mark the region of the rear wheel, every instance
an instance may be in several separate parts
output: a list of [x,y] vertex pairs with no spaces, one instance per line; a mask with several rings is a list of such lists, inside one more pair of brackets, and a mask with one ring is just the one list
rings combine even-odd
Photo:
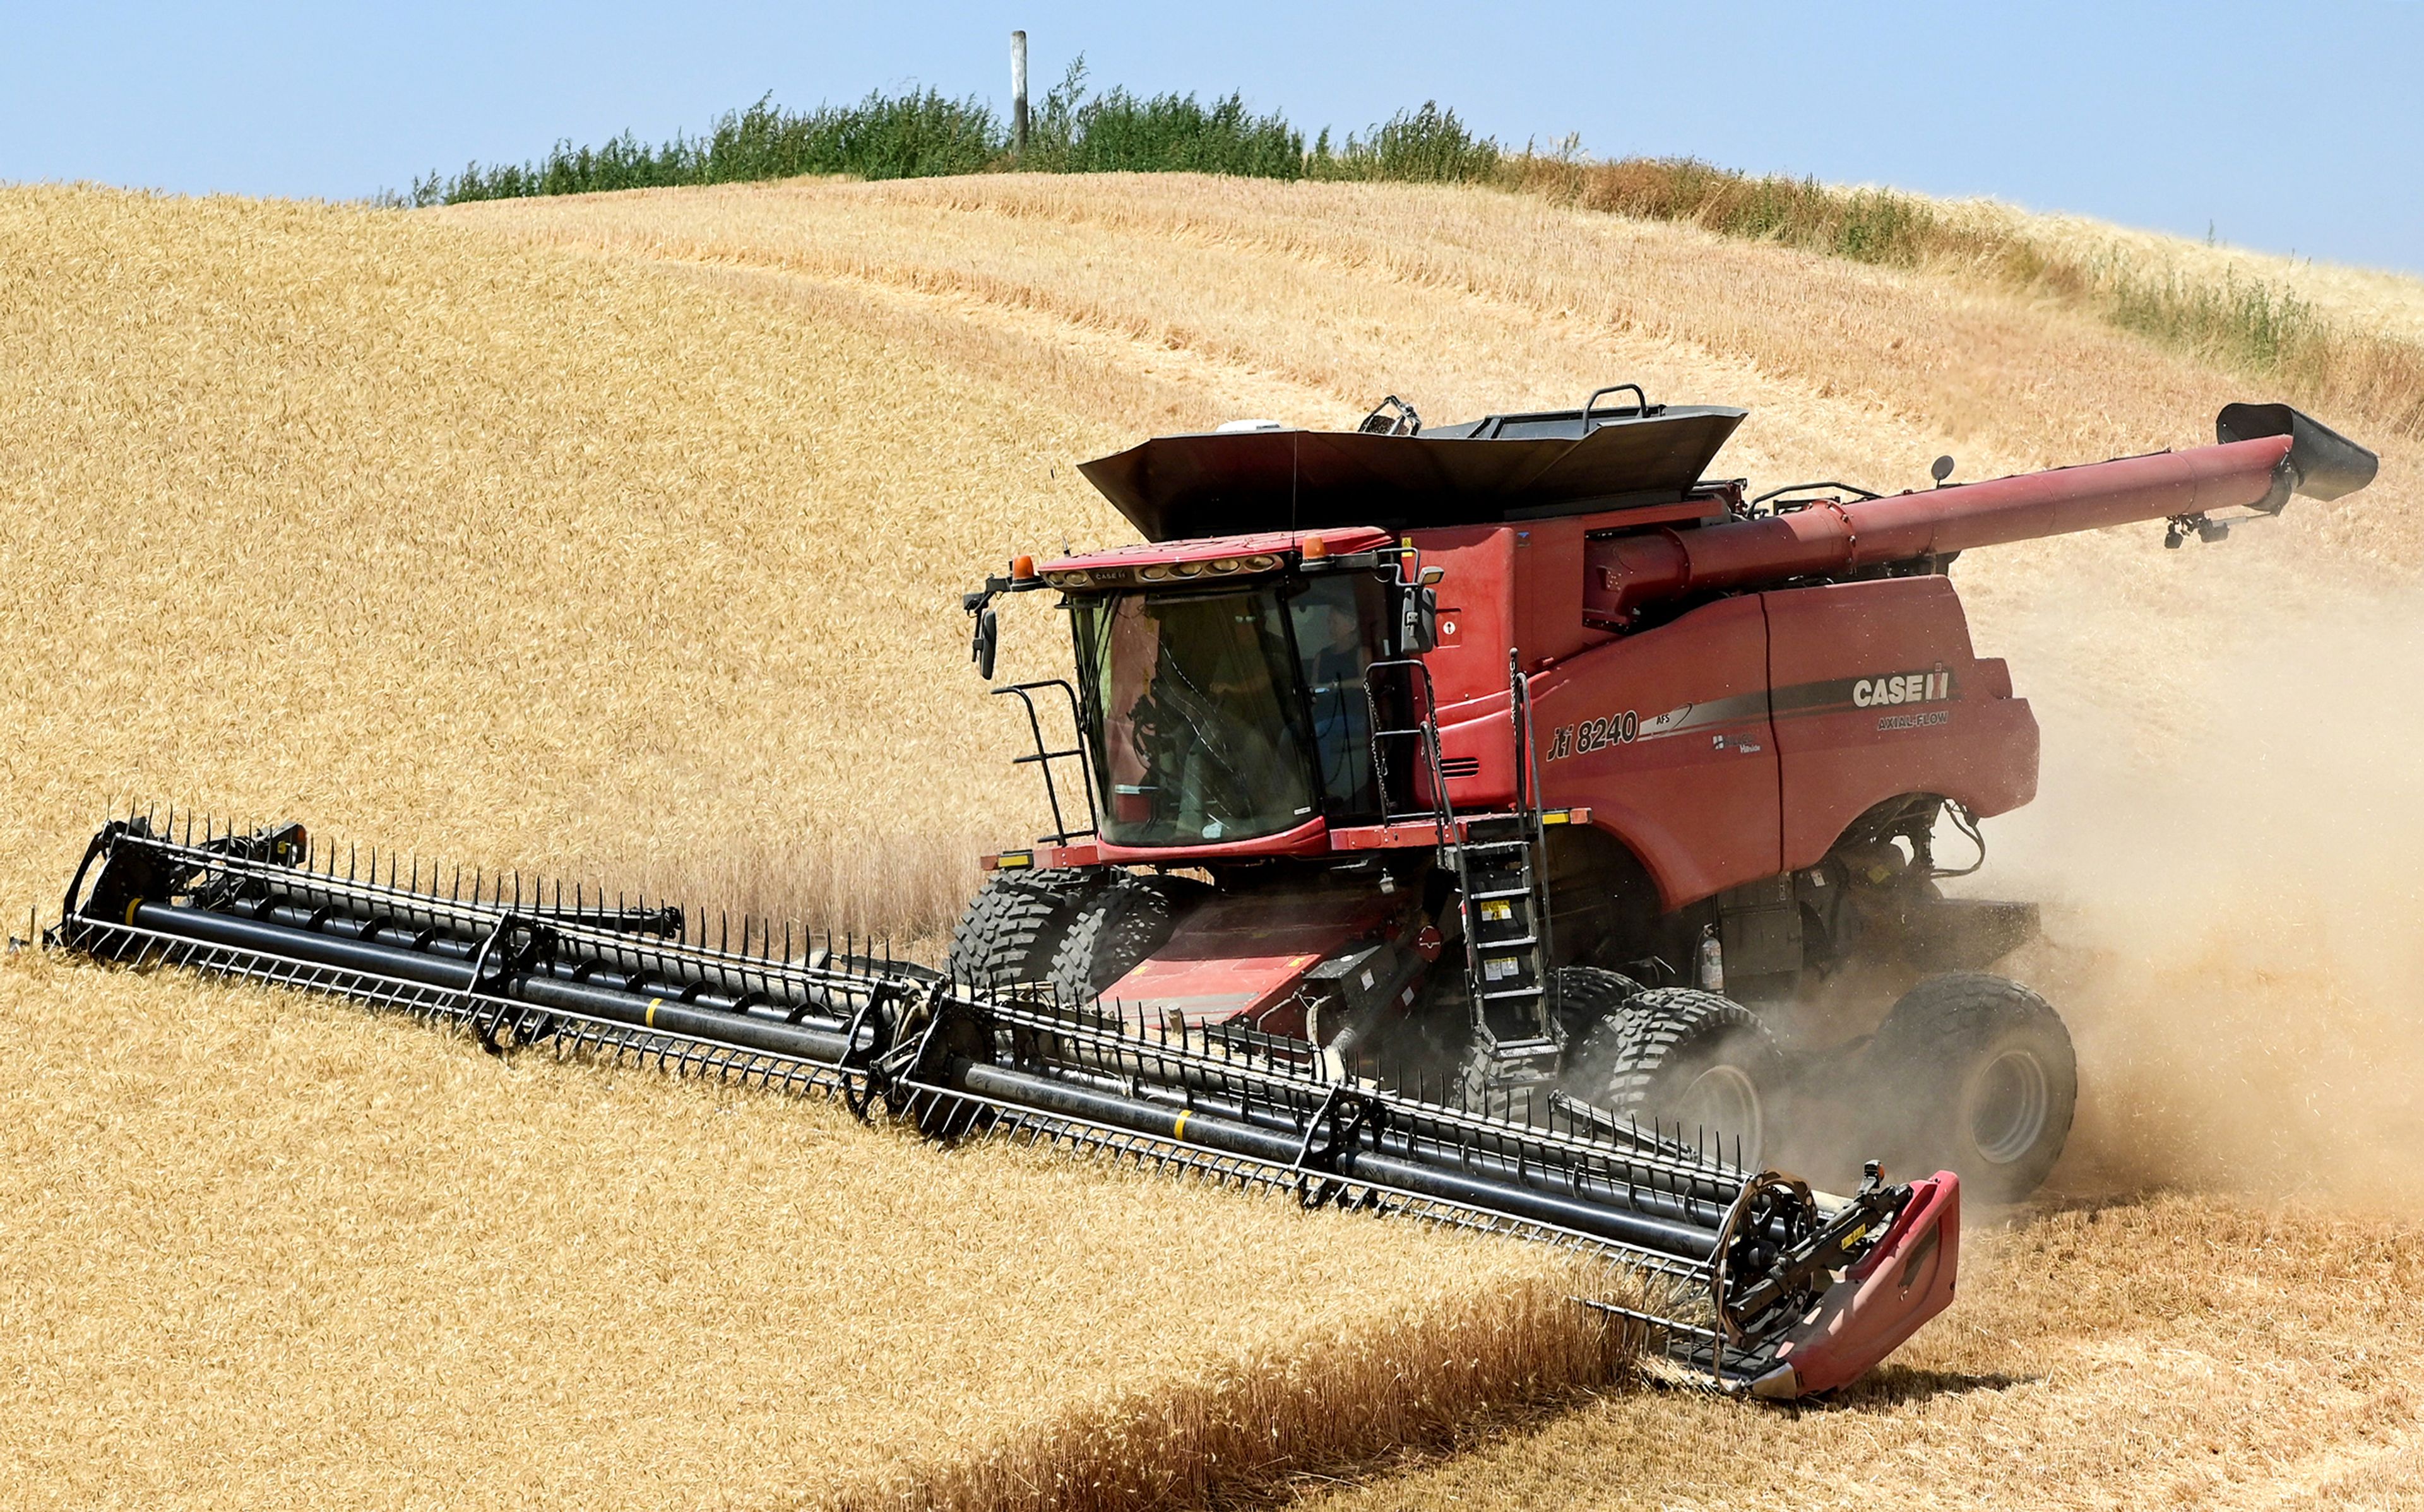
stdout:
[[2077,1072],[2074,1046],[2058,1014],[2040,995],[2017,982],[1983,973],[1954,973],[1925,979],[1895,1004],[1872,1042],[1869,1054],[1890,1105],[1907,1108],[1906,1157],[1951,1168],[1979,1200],[2008,1203],[2026,1197],[2045,1180],[2062,1153],[2077,1106]]
[[1057,948],[1050,967],[1050,979],[1063,1004],[1090,1005],[1163,944],[1172,931],[1178,911],[1171,890],[1153,879],[1116,873],[1103,887],[1088,895],[1077,907]]
[[1620,1014],[1626,1002],[1645,991],[1640,983],[1619,973],[1591,966],[1574,965],[1561,968],[1555,973],[1556,1012],[1570,1042],[1579,1045],[1598,1024]]
[[1760,1169],[1764,1158],[1771,1099],[1780,1081],[1780,1056],[1770,1031],[1752,1011],[1722,995],[1690,988],[1640,991],[1626,1001],[1621,1011],[1595,1025],[1576,1053],[1570,1085],[1576,1095],[1618,1117],[1634,1119],[1646,1128],[1656,1125],[1687,1140],[1703,1140],[1750,1169]]
[[1099,879],[1078,869],[1058,868],[1034,871],[993,872],[968,906],[955,930],[947,970],[954,979],[979,987],[1000,987],[1050,980],[1056,956],[1085,899],[1099,885]]

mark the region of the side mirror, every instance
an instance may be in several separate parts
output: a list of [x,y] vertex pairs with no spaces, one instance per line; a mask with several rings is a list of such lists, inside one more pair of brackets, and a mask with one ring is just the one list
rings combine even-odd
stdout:
[[1399,638],[1401,655],[1423,655],[1435,648],[1437,642],[1437,595],[1431,587],[1422,586],[1410,590],[1405,596]]
[[998,640],[998,629],[996,612],[987,606],[977,613],[971,645],[971,660],[975,662],[982,679],[989,681],[994,679]]

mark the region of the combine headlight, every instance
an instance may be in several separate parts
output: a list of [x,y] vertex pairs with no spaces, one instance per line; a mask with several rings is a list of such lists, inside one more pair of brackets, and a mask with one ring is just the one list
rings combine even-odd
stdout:
[[1174,564],[1172,569],[1176,576],[1183,578],[1193,578],[1203,575],[1205,569],[1204,562],[1188,561]]
[[1093,581],[1092,573],[1082,569],[1047,573],[1047,579],[1052,586],[1064,589],[1088,587]]
[[1156,581],[1168,580],[1172,575],[1169,565],[1156,564],[1142,567],[1140,576],[1146,581]]

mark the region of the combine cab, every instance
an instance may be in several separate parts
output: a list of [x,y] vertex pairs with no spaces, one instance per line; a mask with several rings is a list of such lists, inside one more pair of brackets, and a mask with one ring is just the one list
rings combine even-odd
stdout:
[[[1885,1149],[1903,1166],[1950,1169],[1989,1202],[2027,1196],[2059,1158],[2078,1095],[2072,1045],[2058,1014],[2031,989],[1985,971],[2036,932],[2035,907],[1943,893],[1985,859],[1980,823],[2034,796],[2038,731],[2002,661],[1977,657],[1947,569],[1963,549],[2136,520],[2168,520],[2170,544],[2222,536],[2229,511],[2275,516],[2293,492],[2332,499],[2371,480],[2373,455],[2286,406],[2230,406],[2214,446],[1971,484],[1882,496],[1831,482],[1760,494],[1704,477],[1743,410],[1654,405],[1630,385],[1564,412],[1499,416],[1431,432],[1394,399],[1353,434],[1249,427],[1155,439],[1083,469],[1150,543],[1036,565],[1025,557],[967,599],[981,670],[991,676],[999,594],[1056,589],[1074,630],[1076,678],[999,689],[1027,705],[1056,828],[1033,848],[1002,852],[954,937],[951,974],[977,984],[1049,986],[1063,1000],[1206,1037],[1293,1045],[1308,1062],[1517,1122],[1623,1125],[1713,1147],[1749,1171],[1779,1160],[1847,1179],[1833,1151]],[[1947,830],[1975,849],[1957,870],[1938,855]],[[1050,715],[1074,722],[1074,740],[1045,745]]]

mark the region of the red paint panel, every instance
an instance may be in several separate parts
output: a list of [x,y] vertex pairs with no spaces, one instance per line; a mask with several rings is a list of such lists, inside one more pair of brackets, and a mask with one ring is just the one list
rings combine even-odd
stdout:
[[[1552,806],[1588,805],[1595,824],[1621,837],[1647,866],[1670,909],[1780,869],[1777,747],[1767,709],[1767,626],[1759,598],[1746,597],[1714,602],[1665,626],[1588,649],[1532,678],[1544,801]],[[1497,728],[1506,739],[1502,699]]]
[[1184,917],[1166,944],[1103,995],[1150,1022],[1160,1022],[1173,1011],[1190,1026],[1249,1016],[1273,1033],[1302,1033],[1302,1016],[1273,1011],[1290,994],[1307,970],[1341,947],[1382,926],[1403,903],[1374,890],[1317,887],[1271,889],[1213,897]]
[[2013,698],[2005,664],[1974,659],[1963,607],[1948,579],[1929,576],[1787,590],[1763,595],[1771,634],[1777,745],[1782,759],[1785,866],[1791,869],[1815,864],[1858,816],[1875,804],[1908,792],[1933,792],[1954,798],[1987,817],[2028,803],[2035,791],[2038,731],[2026,701]]
[[1959,1181],[1954,1173],[1940,1170],[1932,1177],[1912,1182],[1912,1198],[1874,1249],[1823,1295],[1809,1320],[1794,1330],[1777,1351],[1778,1371],[1752,1387],[1755,1394],[1789,1397],[1833,1390],[1858,1378],[1954,1301],[1956,1287],[1960,1229]]
[[[1608,632],[1587,627],[1583,616],[1587,533],[1609,523],[1605,515],[1535,521],[1515,528],[1511,555],[1516,575],[1515,613],[1518,639],[1527,669],[1569,657],[1610,638]],[[1506,645],[1499,645],[1499,683],[1504,686]]]
[[1456,628],[1425,660],[1443,708],[1506,690],[1507,650],[1515,644],[1513,530],[1505,527],[1478,526],[1414,533],[1423,565],[1445,570],[1436,589],[1441,619],[1454,621]]
[[[1332,851],[1348,851],[1436,847],[1441,828],[1437,820],[1417,820],[1387,825],[1334,828],[1329,833]],[[1542,817],[1543,825],[1589,824],[1593,813],[1588,807],[1551,808]],[[1469,834],[1471,824],[1482,816],[1468,812],[1459,816],[1456,828],[1459,838]]]

